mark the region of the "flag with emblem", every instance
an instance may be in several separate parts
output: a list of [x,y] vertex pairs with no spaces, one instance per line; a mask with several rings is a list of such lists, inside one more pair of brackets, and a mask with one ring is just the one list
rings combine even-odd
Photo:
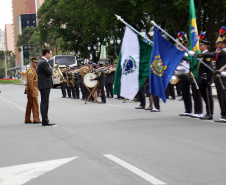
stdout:
[[[195,52],[196,53],[200,53],[199,44],[199,40],[197,27],[196,18],[195,7],[194,0],[190,0],[189,17],[189,50],[191,50]],[[190,64],[190,66],[191,70],[196,77],[198,77],[198,60],[194,57],[189,56]]]
[[140,88],[148,77],[149,73],[149,65],[152,48],[152,46],[151,46],[146,43],[140,38],[128,27],[126,27],[122,44],[121,51],[119,55],[115,77],[114,82],[114,88],[113,93],[119,96],[132,100],[136,95]]
[[168,85],[171,78],[174,73],[176,68],[183,57],[186,51],[182,51],[175,47],[172,43],[162,36],[160,32],[158,31],[156,27],[155,26],[154,33],[154,38],[153,49],[150,62],[150,66],[149,85],[149,92],[157,96],[163,100],[166,103],[166,99],[165,90]]

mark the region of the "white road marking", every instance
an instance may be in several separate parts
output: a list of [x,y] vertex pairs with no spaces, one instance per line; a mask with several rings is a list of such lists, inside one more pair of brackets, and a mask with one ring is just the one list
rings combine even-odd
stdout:
[[34,163],[19,165],[15,166],[7,167],[0,168],[0,184],[3,185],[22,185],[27,182],[41,175],[69,162],[77,158],[78,157],[72,157],[70,158],[69,158],[54,160],[47,161]]
[[105,155],[104,156],[118,164],[122,166],[139,176],[146,180],[154,185],[165,185],[167,184],[150,175],[143,171],[128,163],[110,154],[107,154]]
[[25,113],[26,110],[20,106],[19,106],[13,102],[11,102],[0,96],[1,99],[11,104],[24,111]]

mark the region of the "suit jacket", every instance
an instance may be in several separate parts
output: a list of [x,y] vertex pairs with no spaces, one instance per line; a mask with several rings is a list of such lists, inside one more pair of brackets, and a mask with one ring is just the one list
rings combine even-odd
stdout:
[[37,68],[38,80],[38,89],[45,89],[52,88],[52,75],[53,71],[52,68],[49,67],[49,63],[43,58],[42,57],[39,61]]
[[98,80],[100,85],[100,86],[104,86],[105,84],[105,72],[103,68],[100,68],[97,73],[97,77],[95,78],[94,79],[94,80]]
[[35,93],[35,96],[38,96],[39,95],[38,86],[38,77],[36,71],[36,69],[35,68],[31,66],[31,67],[27,69],[27,83],[25,91],[25,94],[30,95],[33,93]]

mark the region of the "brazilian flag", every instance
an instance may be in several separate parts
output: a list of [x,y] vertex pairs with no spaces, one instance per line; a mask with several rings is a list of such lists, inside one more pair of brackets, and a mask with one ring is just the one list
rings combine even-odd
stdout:
[[[189,50],[191,50],[195,52],[196,53],[200,53],[199,44],[198,31],[197,27],[196,18],[195,7],[194,0],[190,0],[189,17],[189,41],[190,45],[189,46]],[[190,57],[190,64],[191,70],[196,77],[198,77],[198,60],[194,57]]]

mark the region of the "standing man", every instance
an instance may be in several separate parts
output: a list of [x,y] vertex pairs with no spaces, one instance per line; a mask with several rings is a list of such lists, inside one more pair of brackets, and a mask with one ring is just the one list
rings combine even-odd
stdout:
[[[213,118],[213,102],[212,93],[212,89],[211,85],[213,81],[212,79],[212,75],[213,75],[212,71],[210,70],[201,63],[199,67],[198,78],[198,86],[204,101],[206,105],[206,110],[207,114],[203,117],[199,118],[205,120],[212,120]],[[200,50],[203,53],[208,53],[208,49],[207,48],[210,43],[209,41],[205,40],[201,40],[199,44]],[[213,69],[213,64],[211,58],[203,58],[203,62],[205,62],[209,67]]]
[[56,124],[49,123],[48,115],[49,101],[50,88],[52,88],[52,75],[53,71],[51,66],[48,61],[52,56],[52,52],[51,49],[47,48],[44,48],[43,51],[43,55],[41,59],[39,61],[37,69],[38,79],[38,88],[40,92],[41,96],[41,102],[40,107],[42,118],[42,125],[45,126],[52,126]]
[[100,85],[101,96],[101,100],[103,100],[99,103],[106,103],[105,90],[104,92],[105,80],[105,72],[103,66],[102,68],[103,64],[104,63],[99,62],[98,65],[99,72],[98,70],[97,75],[97,77],[93,79],[90,79],[91,81],[96,80],[98,80]]
[[35,124],[40,123],[39,114],[38,95],[39,95],[38,86],[38,77],[36,71],[36,70],[38,63],[38,59],[40,58],[35,57],[31,59],[31,65],[29,69],[28,67],[27,74],[27,83],[25,91],[25,94],[27,94],[27,104],[25,116],[25,123],[32,123],[31,118],[31,110],[33,114],[33,123]]
[[191,55],[195,55],[196,57],[205,58],[214,58],[216,61],[216,69],[215,76],[214,80],[217,91],[217,94],[220,106],[221,112],[221,117],[218,121],[217,119],[216,122],[226,123],[226,81],[226,77],[221,74],[222,67],[226,64],[226,37],[225,33],[226,31],[226,27],[224,26],[220,29],[219,33],[220,32],[217,39],[215,43],[216,45],[217,51],[215,52],[211,52],[199,54],[195,54],[191,52]]

